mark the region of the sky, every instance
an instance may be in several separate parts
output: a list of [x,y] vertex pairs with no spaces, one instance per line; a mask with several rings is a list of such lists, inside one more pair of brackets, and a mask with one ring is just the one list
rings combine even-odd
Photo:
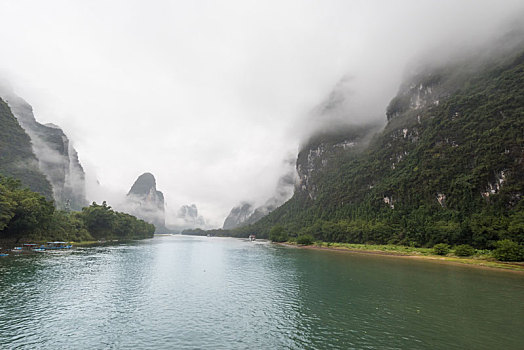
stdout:
[[87,174],[88,201],[115,200],[128,192],[136,178],[145,171],[153,173],[166,199],[167,224],[182,205],[195,203],[210,227],[220,227],[232,207],[246,200],[261,204],[273,194],[279,178],[289,170],[287,160],[295,158],[305,133],[307,114],[323,101],[341,78],[349,76],[354,107],[347,120],[355,122],[384,118],[388,101],[395,95],[403,76],[421,55],[431,52],[438,55],[489,40],[524,13],[524,2],[517,0],[492,1],[472,0],[339,1],[331,0],[230,1],[104,0],[77,1],[61,0],[0,0],[0,79],[8,81],[17,94],[32,104],[38,122],[60,125],[75,145]]

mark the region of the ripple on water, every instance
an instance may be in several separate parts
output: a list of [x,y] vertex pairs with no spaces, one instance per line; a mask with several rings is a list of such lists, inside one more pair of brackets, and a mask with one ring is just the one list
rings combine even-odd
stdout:
[[90,349],[135,349],[144,348],[167,349],[351,349],[492,348],[517,349],[524,341],[521,330],[524,322],[524,311],[521,301],[524,290],[523,277],[428,264],[400,262],[396,260],[282,248],[270,244],[231,239],[175,236],[122,245],[86,248],[52,254],[40,254],[0,260],[0,342],[2,348],[43,349]]

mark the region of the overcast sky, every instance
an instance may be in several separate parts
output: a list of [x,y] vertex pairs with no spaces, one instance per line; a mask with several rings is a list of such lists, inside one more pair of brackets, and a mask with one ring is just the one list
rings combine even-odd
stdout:
[[[0,79],[8,79],[17,93],[31,104],[39,121],[57,123],[71,138],[89,177],[88,200],[100,200],[127,193],[137,176],[150,171],[156,176],[158,189],[164,192],[169,213],[175,213],[180,205],[195,203],[204,217],[214,226],[220,226],[231,208],[243,200],[263,201],[269,197],[285,167],[285,158],[296,157],[305,115],[325,98],[339,79],[348,74],[354,77],[355,104],[360,106],[358,115],[347,116],[356,120],[383,117],[386,105],[397,89],[406,65],[428,49],[448,51],[489,38],[524,9],[523,0],[471,1],[446,0],[424,1],[284,1],[233,1],[91,0],[87,1],[53,0],[0,0]],[[97,178],[102,186],[97,191],[92,180]]]

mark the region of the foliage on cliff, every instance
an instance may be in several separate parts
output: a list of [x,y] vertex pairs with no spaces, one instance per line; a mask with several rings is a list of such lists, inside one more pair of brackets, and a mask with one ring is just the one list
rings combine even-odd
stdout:
[[[465,60],[423,72],[408,82],[391,103],[387,111],[388,123],[384,130],[373,138],[365,150],[350,149],[330,157],[328,152],[323,156],[324,164],[315,168],[307,180],[314,185],[315,196],[296,188],[293,198],[256,224],[233,231],[233,235],[244,236],[253,232],[259,237],[268,237],[271,227],[281,224],[291,237],[309,233],[319,240],[338,242],[394,244],[429,246],[439,243],[454,244],[469,244],[477,248],[495,248],[495,241],[505,239],[524,244],[524,52],[520,50],[495,59],[491,58],[475,64]],[[321,139],[303,148],[296,167],[305,167],[308,153],[316,152],[320,143],[329,146],[330,135],[323,135]]]
[[113,211],[105,202],[101,205],[94,203],[90,207],[83,208],[82,212],[68,212],[56,210],[52,201],[48,201],[45,197],[22,186],[20,182],[13,179],[0,176],[0,240],[17,242],[22,241],[43,241],[47,240],[80,241],[99,239],[134,239],[152,237],[154,232],[154,226],[127,214]]
[[48,199],[52,199],[53,195],[50,183],[38,168],[38,161],[33,152],[30,138],[20,125],[12,113],[8,105],[0,98],[0,174],[18,179],[32,190],[41,193]]

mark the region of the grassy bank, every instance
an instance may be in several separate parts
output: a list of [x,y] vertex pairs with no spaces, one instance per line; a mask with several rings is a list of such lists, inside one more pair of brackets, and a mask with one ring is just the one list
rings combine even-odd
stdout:
[[490,255],[489,251],[481,250],[477,250],[474,255],[467,257],[459,257],[450,253],[444,256],[434,254],[433,248],[423,248],[395,245],[376,245],[356,244],[342,243],[320,242],[315,242],[311,245],[299,245],[295,242],[284,242],[283,245],[298,247],[308,249],[313,249],[339,251],[351,253],[364,253],[413,258],[417,258],[437,262],[443,262],[457,264],[463,264],[478,267],[502,269],[516,271],[524,273],[524,262],[502,262],[498,261]]

